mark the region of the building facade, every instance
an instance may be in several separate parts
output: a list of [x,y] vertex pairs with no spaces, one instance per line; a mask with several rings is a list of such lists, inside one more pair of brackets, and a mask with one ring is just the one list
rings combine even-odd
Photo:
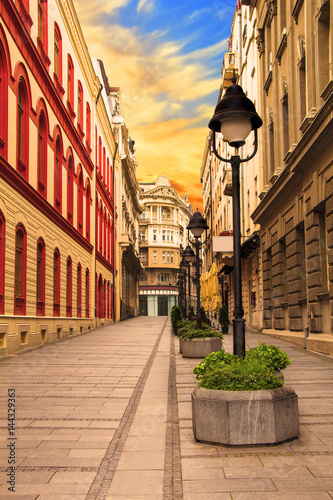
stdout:
[[156,316],[161,315],[170,315],[172,307],[178,303],[177,275],[181,258],[181,254],[187,243],[187,233],[186,228],[193,212],[186,195],[183,200],[172,186],[168,178],[160,175],[154,183],[140,184],[141,191],[139,197],[143,211],[140,218],[139,231],[140,258],[144,269],[140,275],[139,291],[140,305],[140,315]]
[[112,306],[115,269],[114,253],[115,213],[112,182],[116,145],[104,103],[99,97],[101,83],[94,70],[82,33],[72,1],[31,2],[17,1],[1,2],[0,9],[0,264],[0,353],[4,354],[79,333],[115,319]]
[[[333,82],[333,10],[331,1],[302,0],[263,1],[243,0],[236,9],[229,47],[231,52],[242,50],[242,57],[235,58],[237,81],[254,104],[264,123],[258,132],[259,144],[257,156],[245,165],[241,175],[241,208],[243,303],[247,325],[281,331],[293,337],[302,336],[305,328],[309,327],[310,333],[331,333],[333,329],[333,204],[332,198],[333,166],[332,118]],[[208,193],[208,183],[212,183],[213,198],[218,194],[220,188],[208,171],[214,171],[215,158],[208,137],[201,175],[204,182],[204,192]],[[213,251],[210,257],[220,261],[221,281],[227,281],[229,296],[229,312],[232,317],[233,284],[232,279],[232,253],[216,255]],[[229,214],[227,200],[221,195],[222,208],[213,208],[212,199],[206,194],[210,207],[206,212]],[[233,227],[226,223],[219,227],[214,218],[212,226],[215,234]],[[226,53],[222,70],[222,80],[229,79],[227,58],[231,57]],[[252,147],[252,141],[248,140],[249,146],[240,153],[244,158]],[[228,154],[221,139],[218,144],[223,155]],[[228,191],[228,186],[222,185],[222,192]]]

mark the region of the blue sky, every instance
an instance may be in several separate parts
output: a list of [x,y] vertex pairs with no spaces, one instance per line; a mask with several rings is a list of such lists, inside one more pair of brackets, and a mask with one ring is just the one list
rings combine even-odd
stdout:
[[122,99],[121,106],[130,135],[136,142],[136,154],[139,166],[137,171],[138,181],[151,182],[160,174],[167,175],[181,195],[187,193],[194,207],[201,200],[200,167],[208,130],[207,125],[217,103],[223,54],[226,50],[237,0],[216,0],[206,3],[196,0],[173,1],[157,0],[73,0],[91,56],[103,60],[110,86],[120,86]]

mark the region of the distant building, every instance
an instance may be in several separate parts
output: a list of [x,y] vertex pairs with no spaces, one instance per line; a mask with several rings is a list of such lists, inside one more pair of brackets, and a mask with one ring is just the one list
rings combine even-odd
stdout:
[[140,220],[139,231],[140,259],[144,269],[141,273],[139,286],[140,296],[140,315],[156,316],[161,315],[170,315],[172,306],[178,303],[177,275],[181,258],[181,253],[187,243],[187,233],[186,228],[193,213],[192,208],[188,201],[186,196],[182,199],[172,186],[168,178],[162,175],[153,183],[140,183],[141,191],[139,195],[140,202],[143,209]]

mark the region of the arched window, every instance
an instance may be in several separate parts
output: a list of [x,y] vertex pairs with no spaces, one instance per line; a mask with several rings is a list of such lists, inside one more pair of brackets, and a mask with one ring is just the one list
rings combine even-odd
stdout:
[[147,280],[147,275],[143,273],[141,275],[140,273],[139,280],[141,282],[146,282]]
[[73,223],[73,198],[74,192],[73,194],[74,176],[74,170],[73,157],[70,155],[68,159],[68,166],[67,187],[67,219],[72,225]]
[[67,259],[66,266],[66,316],[71,318],[72,314],[72,261],[70,255]]
[[3,214],[0,210],[0,314],[4,314],[5,294],[5,233],[5,219]]
[[0,107],[1,111],[0,116],[0,154],[7,159],[7,153],[8,131],[8,71],[5,50],[1,41],[0,42]]
[[90,295],[89,297],[90,291],[90,286],[89,279],[90,281],[89,274],[89,270],[87,267],[86,271],[85,282],[85,315],[87,319],[89,316],[89,309]]
[[97,299],[98,297],[97,304],[97,316],[98,318],[102,318],[103,316],[103,301],[104,303],[103,296],[103,282],[101,274],[100,273],[98,280],[98,292]]
[[23,78],[21,77],[18,85],[17,104],[17,169],[24,178],[28,181],[28,166],[29,144],[29,107],[27,87]]
[[36,303],[37,301],[36,310],[36,316],[45,316],[45,244],[42,238],[39,238],[37,245],[37,265],[36,288]]
[[102,173],[102,140],[100,136],[99,135],[98,148],[98,164],[97,169],[101,171],[99,172]]
[[162,282],[166,282],[170,283],[171,279],[171,277],[169,273],[160,273],[158,276],[158,280]]
[[81,264],[79,263],[77,267],[77,317],[81,317],[81,310],[82,292],[82,283],[81,268]]
[[78,229],[81,234],[83,234],[83,174],[81,168],[79,172],[78,183]]
[[104,278],[103,295],[103,318],[107,317],[106,316],[106,301],[107,297],[106,288],[106,281]]
[[104,239],[103,248],[103,252],[104,258],[106,258],[107,246],[107,223],[106,210],[104,207],[104,215],[103,220],[104,232],[103,241]]
[[61,85],[62,87],[62,39],[60,30],[57,24],[55,22],[54,33],[54,72],[55,78],[60,87]]
[[61,272],[60,263],[60,253],[58,249],[56,249],[54,253],[53,274],[53,315],[57,317],[61,316],[60,315],[60,270]]
[[48,50],[48,43],[47,34],[48,30],[47,17],[47,0],[38,0],[38,45],[40,49],[44,49],[42,51],[43,60],[47,56]]
[[104,182],[106,183],[106,154],[105,147],[103,147],[103,174],[102,172]]
[[74,107],[74,66],[71,58],[69,54],[68,56],[67,69],[67,108],[70,115],[72,119],[74,119],[76,115],[75,116]]
[[45,114],[42,110],[39,115],[38,130],[38,161],[38,190],[46,199],[47,189],[47,130]]
[[107,182],[106,180],[107,184],[108,191],[109,193],[111,192],[110,189],[110,167],[109,158],[107,158],[107,164],[106,168],[107,172]]
[[90,209],[91,211],[90,204],[91,192],[90,185],[89,181],[87,182],[86,191],[86,238],[89,242],[90,240]]
[[108,214],[107,232],[107,259],[109,263],[110,261],[110,256],[111,238],[111,228],[110,219],[110,215]]
[[57,136],[56,140],[55,153],[55,163],[54,167],[55,175],[55,207],[60,213],[62,209],[62,163],[63,151],[62,142],[60,136]]
[[102,202],[100,202],[99,219],[99,251],[102,255],[103,241],[103,230],[102,232],[103,224],[103,211]]
[[110,284],[111,283],[107,282],[107,318],[110,318]]
[[91,112],[90,108],[89,103],[86,103],[86,147],[90,155],[91,151]]
[[19,224],[16,228],[15,251],[15,290],[14,313],[16,315],[26,315],[26,275],[27,253],[27,238],[26,231],[23,225]]
[[111,264],[114,265],[114,223],[112,219],[111,224]]
[[83,90],[82,85],[80,81],[78,81],[77,109],[77,124],[79,133],[82,138],[83,138],[84,134],[83,127]]

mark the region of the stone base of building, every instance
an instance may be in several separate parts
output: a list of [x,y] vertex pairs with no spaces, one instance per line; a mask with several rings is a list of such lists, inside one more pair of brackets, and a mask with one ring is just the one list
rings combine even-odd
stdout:
[[311,334],[306,338],[304,332],[300,332],[287,330],[265,329],[262,332],[266,335],[271,335],[277,338],[280,338],[287,341],[295,343],[312,351],[331,356],[333,357],[333,334]]
[[223,391],[213,390],[197,387],[192,394],[192,417],[194,437],[198,441],[229,445],[261,445],[276,444],[289,440],[298,436],[300,431],[299,426],[298,398],[293,389],[289,387],[281,387],[276,389],[252,391]]

